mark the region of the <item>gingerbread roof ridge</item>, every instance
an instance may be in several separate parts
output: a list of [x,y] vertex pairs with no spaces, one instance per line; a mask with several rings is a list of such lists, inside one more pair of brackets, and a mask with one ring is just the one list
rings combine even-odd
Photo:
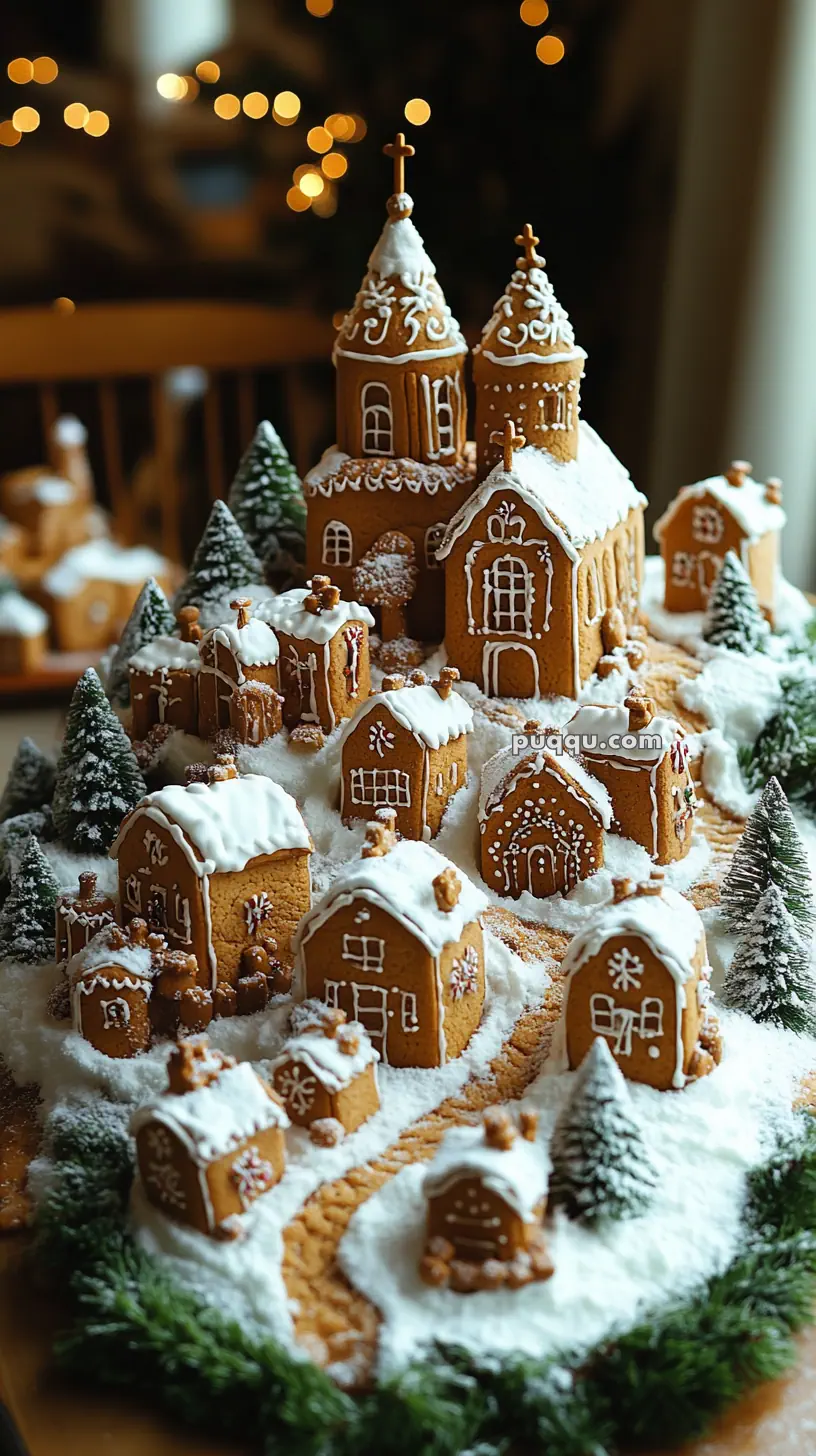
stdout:
[[[584,738],[593,735],[607,743],[609,735],[629,735],[632,731],[629,727],[629,712],[624,703],[608,704],[581,704],[562,728],[563,733],[575,733]],[[627,747],[619,746],[613,749],[583,749],[590,758],[594,753],[606,753],[609,757],[643,761],[647,763],[663,756],[682,733],[681,725],[674,718],[656,713],[642,730],[637,731],[637,737],[651,738],[660,737],[663,746],[658,750],[638,745]]]
[[72,956],[67,968],[68,981],[74,983],[80,978],[107,967],[117,967],[141,981],[153,979],[153,956],[149,947],[124,939],[122,945],[111,945],[109,941],[112,931],[119,931],[119,927],[109,923],[104,926],[82,947]]
[[473,711],[465,697],[454,689],[443,699],[431,683],[419,684],[408,683],[404,687],[371,694],[345,726],[341,742],[354,731],[364,716],[375,710],[387,710],[398,723],[428,748],[437,749],[473,729]]
[[605,829],[609,829],[613,818],[613,808],[608,789],[577,759],[567,752],[557,753],[548,749],[531,750],[521,755],[513,754],[512,744],[507,744],[484,763],[482,770],[478,808],[479,820],[484,820],[501,808],[504,799],[514,786],[517,779],[548,771],[553,772],[595,810]]
[[300,639],[326,643],[350,620],[360,620],[370,627],[374,627],[374,618],[368,607],[354,600],[347,600],[341,597],[335,606],[319,613],[311,612],[303,605],[311,590],[309,586],[302,588],[295,588],[267,599],[258,605],[257,613],[272,629]]
[[746,474],[740,486],[731,485],[724,475],[716,475],[681,487],[672,501],[653,526],[653,536],[659,543],[665,529],[681,506],[687,501],[710,495],[726,508],[744,531],[749,540],[754,540],[771,530],[782,531],[787,519],[783,506],[766,498],[766,485]]
[[199,649],[197,643],[182,641],[178,636],[164,635],[153,639],[138,650],[128,661],[128,668],[135,671],[150,672],[163,667],[170,669],[183,669],[189,672],[197,672],[200,665]]
[[596,955],[612,936],[634,934],[642,936],[666,965],[679,987],[695,973],[692,963],[699,944],[705,933],[701,917],[689,899],[669,887],[664,887],[660,895],[635,895],[617,902],[610,900],[591,909],[587,921],[570,942],[562,965],[565,975],[578,971],[587,959]]
[[358,1022],[345,1023],[344,1033],[358,1036],[358,1046],[356,1052],[348,1053],[342,1049],[341,1040],[334,1036],[326,1036],[322,1028],[314,1027],[288,1038],[280,1054],[269,1064],[272,1072],[290,1060],[304,1064],[330,1092],[339,1091],[370,1065],[380,1060],[379,1052],[373,1047],[366,1031]]
[[335,443],[326,450],[318,463],[308,472],[303,481],[304,494],[308,497],[320,494],[327,498],[346,489],[378,491],[386,489],[396,492],[406,489],[409,493],[435,495],[441,490],[451,491],[475,475],[475,461],[469,458],[447,465],[414,461],[411,457],[355,459],[339,449]]

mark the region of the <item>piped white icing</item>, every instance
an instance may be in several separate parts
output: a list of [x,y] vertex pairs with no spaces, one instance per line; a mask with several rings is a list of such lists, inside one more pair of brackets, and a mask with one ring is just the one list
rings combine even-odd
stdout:
[[154,1120],[159,1121],[179,1136],[197,1165],[207,1164],[236,1148],[248,1138],[270,1127],[287,1128],[290,1124],[286,1113],[277,1101],[271,1098],[249,1062],[240,1062],[235,1067],[223,1069],[217,1078],[208,1085],[184,1094],[167,1093],[146,1103],[136,1111],[131,1120],[131,1132],[136,1134],[142,1126]]
[[374,617],[367,607],[354,601],[340,600],[336,607],[316,614],[307,610],[303,604],[310,591],[309,587],[294,589],[271,598],[259,605],[258,612],[271,627],[298,639],[324,644],[328,643],[340,629],[350,621],[361,621],[369,627],[374,627]]
[[427,1199],[443,1194],[455,1183],[469,1176],[479,1178],[488,1189],[499,1196],[527,1223],[533,1218],[535,1207],[547,1193],[551,1163],[544,1144],[516,1136],[509,1149],[503,1150],[487,1144],[483,1126],[453,1126],[445,1134],[423,1180],[423,1193]]

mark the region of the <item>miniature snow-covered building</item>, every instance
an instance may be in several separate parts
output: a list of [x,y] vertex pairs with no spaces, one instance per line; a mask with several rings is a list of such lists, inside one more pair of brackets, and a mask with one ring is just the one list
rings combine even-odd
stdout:
[[149,1049],[151,1038],[150,1001],[153,987],[154,961],[145,922],[134,922],[130,934],[112,923],[104,927],[69,961],[67,973],[74,1030],[101,1052],[112,1058],[130,1058]]
[[342,600],[339,588],[333,585],[329,576],[314,576],[307,589],[292,589],[264,603],[261,609],[264,617],[276,633],[280,648],[279,669],[280,690],[283,696],[283,721],[290,729],[300,724],[316,724],[326,732],[332,731],[338,723],[355,711],[356,705],[367,697],[370,690],[370,669],[368,631],[375,621],[369,610],[358,602]]
[[751,464],[735,460],[724,474],[683,487],[653,528],[665,565],[665,608],[678,613],[705,610],[712,585],[728,550],[733,550],[744,566],[766,615],[773,623],[781,532],[787,518],[782,507],[782,488],[779,479],[769,479],[764,485],[751,478]]
[[64,965],[102,929],[115,920],[115,901],[97,893],[97,875],[89,870],[79,874],[78,892],[66,893],[59,896],[56,903],[55,929],[56,961]]
[[199,735],[205,739],[213,739],[221,729],[230,728],[239,741],[257,743],[277,732],[281,723],[280,699],[278,691],[279,642],[272,628],[259,617],[250,615],[250,599],[242,596],[230,604],[237,614],[236,623],[223,623],[204,633],[199,644],[200,665],[198,679]]
[[219,982],[236,983],[244,950],[270,938],[276,940],[282,963],[291,965],[290,943],[297,924],[309,906],[311,838],[294,799],[269,778],[255,775],[238,776],[231,760],[223,760],[209,770],[208,781],[169,786],[145,797],[124,820],[110,854],[118,861],[119,895],[123,921],[145,916],[151,928],[165,934],[173,948],[196,955],[201,986],[211,989]]
[[312,1127],[317,1142],[339,1141],[342,1136],[353,1132],[379,1108],[376,1068],[379,1056],[362,1024],[348,1021],[341,1010],[332,1011],[322,1001],[307,1001],[295,1007],[293,1017],[297,1030],[286,1042],[283,1051],[271,1065],[271,1082],[293,1124]]
[[400,676],[385,677],[382,690],[364,702],[344,732],[341,749],[341,815],[347,823],[387,807],[396,815],[396,829],[406,839],[429,839],[438,833],[449,800],[467,781],[467,736],[473,728],[473,711],[463,696],[453,689],[459,671],[443,667],[436,682],[429,683],[424,673],[416,671],[407,682]]
[[168,1216],[216,1239],[234,1238],[241,1233],[241,1217],[254,1201],[281,1180],[285,1161],[284,1132],[290,1123],[278,1099],[247,1062],[235,1064],[234,1060],[208,1047],[205,1037],[185,1042],[171,1052],[168,1064],[169,1090],[137,1109],[131,1121],[141,1183],[148,1200]]
[[697,802],[689,765],[689,750],[684,731],[675,720],[656,714],[653,700],[633,690],[621,705],[583,705],[562,729],[564,735],[575,735],[581,740],[581,756],[587,768],[607,788],[613,808],[613,831],[641,845],[659,865],[683,858],[691,848],[693,823]]
[[542,1228],[551,1163],[545,1147],[536,1141],[537,1119],[534,1113],[521,1111],[519,1136],[506,1110],[492,1107],[478,1126],[454,1126],[446,1132],[422,1182],[427,1203],[427,1239],[419,1271],[424,1282],[463,1293],[523,1285],[550,1277],[553,1271]]
[[[578,882],[596,873],[604,864],[603,836],[612,819],[612,807],[607,790],[575,757],[541,748],[519,757],[508,744],[483,765],[479,802],[480,864],[483,881],[499,894],[517,898],[526,891],[539,898],[571,891]],[[525,724],[528,732],[539,733],[539,724]]]
[[146,578],[155,577],[164,590],[171,590],[172,568],[169,562],[147,547],[122,547],[108,539],[95,539],[73,547],[44,574],[38,597],[50,617],[55,644],[62,651],[84,651],[105,647],[116,638],[127,620]]
[[[144,646],[130,658],[128,666],[132,712],[131,733],[136,741],[144,740],[155,724],[167,724],[194,735],[198,730],[198,715],[199,629],[198,637],[192,635],[186,640],[168,636],[158,636]],[[183,609],[197,612],[194,608]]]
[[613,879],[613,899],[589,913],[585,927],[570,942],[562,966],[566,978],[562,1014],[553,1043],[553,1059],[564,1068],[578,1068],[598,1035],[606,1038],[613,1056],[626,1077],[660,1089],[681,1088],[690,1080],[710,1072],[720,1059],[721,1047],[716,1019],[710,1011],[710,974],[703,921],[688,899],[663,885],[662,871],[654,871],[648,883],[637,885],[627,879]]
[[41,666],[48,647],[48,618],[42,608],[13,589],[0,590],[0,673],[16,676],[26,676],[36,672]]
[[300,924],[296,939],[296,975],[303,997],[316,997],[363,1025],[383,1062],[394,1066],[437,1067],[461,1054],[480,1022],[484,998],[484,945],[479,916],[486,904],[485,896],[448,861],[427,844],[410,840],[394,841],[393,829],[381,822],[370,825],[361,859],[343,865],[327,892]]

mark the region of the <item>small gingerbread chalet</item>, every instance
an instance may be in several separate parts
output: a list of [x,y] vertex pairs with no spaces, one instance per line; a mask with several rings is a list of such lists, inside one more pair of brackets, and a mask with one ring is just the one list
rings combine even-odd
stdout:
[[537,1114],[522,1110],[519,1135],[507,1110],[491,1107],[478,1126],[454,1126],[446,1132],[423,1180],[423,1192],[427,1201],[427,1239],[419,1270],[424,1283],[463,1293],[522,1285],[551,1277],[553,1270],[542,1228],[551,1162],[544,1145],[536,1141]]
[[379,1109],[376,1067],[379,1057],[362,1024],[347,1021],[342,1010],[331,1010],[321,1001],[302,1002],[294,1008],[293,1017],[297,1030],[286,1042],[283,1052],[271,1065],[271,1080],[292,1124],[313,1128],[315,1142],[331,1145],[354,1131]]
[[251,599],[242,596],[229,604],[236,613],[236,622],[220,624],[203,634],[198,647],[200,662],[198,678],[198,694],[199,736],[210,740],[223,728],[231,729],[234,737],[242,742],[259,743],[279,730],[281,723],[281,701],[278,692],[278,670],[279,644],[275,633],[266,621],[250,615]]
[[74,1030],[101,1052],[113,1058],[130,1058],[149,1049],[151,1039],[150,1002],[155,971],[153,949],[148,943],[147,927],[143,921],[135,921],[129,933],[114,924],[105,925],[69,962],[67,973]]
[[143,741],[155,724],[166,724],[191,734],[197,734],[199,725],[198,678],[200,663],[200,645],[203,634],[198,622],[198,608],[189,605],[178,613],[179,636],[158,636],[141,648],[128,661],[130,700],[132,710],[131,733],[134,740]]
[[242,1232],[241,1217],[256,1199],[280,1181],[285,1165],[284,1131],[290,1123],[273,1092],[246,1061],[239,1063],[208,1047],[205,1037],[183,1043],[172,1051],[168,1062],[168,1091],[139,1108],[131,1120],[141,1184],[147,1199],[168,1216],[214,1238],[234,1238]]
[[280,653],[278,664],[280,690],[283,695],[283,721],[289,729],[301,724],[315,724],[329,733],[367,697],[370,690],[370,671],[368,631],[375,621],[368,608],[355,601],[345,601],[328,576],[316,575],[305,589],[293,589],[264,602],[260,609],[278,638]]
[[576,735],[577,749],[590,772],[607,788],[613,806],[613,831],[642,845],[657,864],[666,864],[685,857],[692,845],[693,816],[698,806],[690,769],[690,753],[684,730],[675,720],[656,713],[653,700],[633,689],[621,705],[583,705],[563,727],[563,735]]
[[710,1072],[721,1057],[721,1046],[716,1019],[710,1011],[709,969],[703,921],[689,900],[663,885],[662,871],[654,871],[648,883],[638,885],[627,879],[613,879],[613,899],[592,911],[584,928],[571,941],[562,965],[566,976],[562,1016],[553,1045],[554,1068],[578,1068],[598,1035],[605,1037],[618,1066],[627,1077],[660,1089],[681,1088],[690,1080]]
[[118,861],[120,910],[125,924],[135,916],[147,918],[151,928],[165,934],[174,948],[196,955],[200,984],[210,990],[219,982],[236,983],[244,950],[273,938],[282,962],[291,965],[290,943],[297,924],[309,906],[311,838],[294,799],[270,778],[254,775],[238,776],[234,764],[226,758],[208,770],[208,781],[169,786],[145,797],[124,820],[110,854]]
[[[603,835],[612,822],[612,807],[607,789],[576,758],[541,747],[523,755],[514,753],[512,743],[499,751],[483,766],[478,813],[480,838],[480,868],[485,883],[498,894],[516,898],[526,891],[539,898],[571,891],[578,882],[593,875],[604,865]],[[527,732],[539,733],[538,723],[525,724]]]
[[79,874],[77,892],[66,892],[57,898],[55,914],[55,933],[56,959],[58,964],[65,964],[79,951],[102,929],[115,920],[115,900],[97,893],[97,874],[88,870]]
[[782,505],[782,483],[774,477],[762,485],[751,477],[752,466],[746,461],[734,461],[721,476],[712,477],[682,488],[653,528],[665,565],[665,608],[680,613],[705,610],[712,585],[729,550],[733,550],[742,562],[768,618],[773,622],[779,561],[780,537],[786,518]]
[[473,711],[463,696],[452,688],[459,675],[456,669],[442,667],[438,679],[430,684],[422,671],[414,672],[407,683],[401,676],[386,676],[381,693],[374,694],[364,703],[344,732],[341,750],[341,814],[345,822],[366,818],[382,807],[394,812],[397,830],[405,839],[429,839],[438,833],[449,800],[467,781],[467,736],[473,729]]
[[361,859],[344,865],[323,898],[303,920],[296,936],[298,986],[303,996],[319,998],[363,1025],[384,1063],[399,1067],[437,1067],[461,1054],[479,1024],[484,1000],[484,946],[479,916],[486,904],[485,896],[448,861],[426,843],[395,839],[392,822],[371,824]]

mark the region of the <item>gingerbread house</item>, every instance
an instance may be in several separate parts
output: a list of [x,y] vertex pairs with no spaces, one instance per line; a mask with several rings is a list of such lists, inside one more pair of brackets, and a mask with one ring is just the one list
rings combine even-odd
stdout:
[[684,730],[675,720],[657,713],[652,699],[633,690],[621,705],[583,705],[564,726],[563,734],[575,738],[576,749],[588,769],[607,789],[613,806],[613,831],[640,844],[659,865],[685,857],[691,847],[694,815],[698,806],[690,766],[689,747]]
[[[197,637],[192,630],[180,638],[173,636],[158,636],[144,646],[129,659],[128,666],[132,715],[131,734],[136,741],[144,740],[152,728],[158,724],[170,726],[191,734],[197,733],[199,721],[198,692],[198,678],[200,663],[199,644],[200,628]],[[197,612],[197,608],[184,608],[184,612]]]
[[536,247],[539,241],[528,223],[515,241],[523,250],[505,293],[500,297],[473,353],[473,370],[477,401],[476,435],[480,476],[485,476],[501,457],[501,446],[495,438],[507,421],[518,422],[531,445],[545,449],[553,458],[564,461],[577,459],[580,388],[586,354],[576,343],[572,324],[557,299]]
[[649,882],[638,885],[627,879],[613,879],[613,898],[589,913],[585,927],[570,942],[563,963],[565,985],[562,1016],[553,1045],[554,1067],[578,1068],[598,1035],[605,1038],[619,1067],[627,1077],[659,1089],[682,1088],[687,1081],[710,1072],[721,1057],[721,1047],[716,1020],[710,1010],[710,975],[703,922],[690,901],[664,885],[662,871],[654,871]]
[[65,652],[102,649],[119,636],[148,577],[154,576],[164,591],[172,591],[173,568],[167,560],[148,547],[123,547],[108,539],[92,539],[70,549],[45,572],[35,595],[50,617],[55,646]]
[[114,924],[106,925],[69,961],[67,973],[74,1030],[103,1054],[118,1059],[132,1057],[149,1049],[151,1038],[150,1001],[153,989],[154,957],[145,922],[137,921],[129,933]]
[[55,914],[55,933],[56,959],[58,963],[65,964],[91,940],[101,930],[115,920],[115,903],[113,899],[97,892],[97,875],[89,870],[78,874],[78,892],[64,893],[57,898]]
[[544,1144],[536,1141],[537,1115],[529,1111],[521,1111],[519,1134],[507,1110],[491,1107],[480,1125],[454,1126],[447,1131],[423,1179],[423,1192],[427,1202],[427,1239],[419,1271],[425,1283],[463,1293],[508,1287],[517,1288],[531,1281],[549,1278],[553,1271],[542,1228],[551,1163]]
[[381,538],[396,529],[413,543],[417,575],[416,590],[408,611],[408,630],[417,638],[439,638],[443,614],[444,583],[435,555],[447,521],[472,490],[474,465],[465,448],[466,418],[464,367],[467,345],[445,301],[433,265],[412,220],[413,202],[404,189],[404,158],[414,153],[400,133],[394,145],[385,149],[394,159],[394,192],[388,202],[388,218],[353,306],[341,324],[334,351],[337,381],[337,443],[303,482],[307,505],[307,565],[310,572],[329,571],[345,596],[353,596],[352,570],[365,553],[377,554]]
[[119,897],[123,921],[145,916],[152,928],[166,935],[172,947],[196,956],[200,984],[209,990],[219,982],[236,983],[244,950],[272,938],[277,942],[282,963],[292,965],[290,946],[294,930],[310,903],[310,835],[294,799],[270,778],[254,775],[239,776],[228,758],[208,770],[208,781],[169,786],[147,796],[125,818],[110,853],[118,861]]
[[294,1007],[293,1020],[297,1030],[286,1042],[283,1052],[271,1065],[271,1082],[293,1124],[313,1129],[314,1141],[330,1144],[353,1132],[379,1109],[376,1067],[379,1057],[361,1023],[348,1022],[342,1010],[331,1011],[322,1001],[308,1001]]
[[285,1161],[284,1130],[290,1125],[284,1110],[269,1087],[246,1061],[239,1063],[208,1047],[205,1038],[183,1043],[171,1053],[168,1064],[168,1091],[139,1108],[131,1120],[141,1184],[147,1199],[168,1216],[214,1238],[234,1238],[242,1232],[241,1217],[258,1197],[272,1188],[282,1177]]
[[[509,743],[483,766],[478,810],[481,872],[486,885],[501,895],[517,898],[525,891],[539,898],[571,891],[577,883],[599,871],[604,861],[604,832],[612,822],[612,805],[606,788],[575,757],[542,746],[520,756]],[[534,745],[540,726],[532,723],[525,725]],[[540,735],[542,743],[548,737],[546,731]]]
[[561,461],[547,450],[530,445],[508,422],[502,437],[503,458],[451,520],[438,554],[446,570],[446,647],[466,679],[476,682],[487,696],[527,698],[551,695],[576,696],[610,646],[609,630],[618,607],[627,625],[636,620],[643,567],[643,509],[645,502],[624,468],[596,433],[582,421],[578,428],[578,457]]
[[415,672],[407,682],[400,676],[385,677],[382,690],[365,701],[345,731],[341,748],[341,814],[346,824],[386,807],[395,813],[397,831],[407,839],[429,839],[438,833],[449,800],[467,781],[467,736],[473,729],[473,711],[463,696],[452,689],[459,672],[444,667],[435,681],[430,683],[423,672]]
[[44,570],[71,548],[105,531],[103,519],[92,503],[93,483],[86,451],[87,431],[75,416],[62,416],[56,420],[48,435],[49,463],[17,470],[0,479],[0,511],[19,531],[20,556],[13,565],[14,572],[24,581],[35,582]]
[[278,669],[279,645],[277,637],[269,625],[258,616],[250,616],[250,598],[240,597],[230,604],[237,614],[235,623],[222,623],[203,634],[198,647],[200,661],[198,689],[199,735],[210,740],[222,729],[229,728],[238,741],[257,743],[277,732],[281,724],[281,700],[278,691]]
[[728,550],[733,550],[741,561],[757,593],[761,606],[772,623],[774,618],[781,532],[785,522],[781,482],[774,477],[762,485],[751,477],[752,466],[746,461],[734,461],[723,474],[683,487],[653,528],[665,565],[665,608],[680,613],[704,610],[715,579]]
[[429,844],[405,840],[396,842],[391,827],[379,822],[369,827],[369,837],[360,860],[344,864],[325,895],[303,921],[296,936],[296,982],[304,998],[316,997],[363,1025],[383,1062],[396,1066],[428,1067],[441,1065],[459,1055],[480,1023],[484,997],[484,946],[479,916],[487,903],[483,894]]
[[5,589],[0,583],[0,673],[25,676],[37,671],[42,663],[48,647],[48,618],[42,608],[22,595],[11,587]]
[[375,621],[369,610],[358,602],[342,600],[339,588],[325,575],[315,575],[307,587],[290,590],[266,601],[260,609],[277,636],[280,652],[278,665],[284,724],[291,729],[299,724],[315,724],[330,733],[370,692],[370,669],[368,631]]

